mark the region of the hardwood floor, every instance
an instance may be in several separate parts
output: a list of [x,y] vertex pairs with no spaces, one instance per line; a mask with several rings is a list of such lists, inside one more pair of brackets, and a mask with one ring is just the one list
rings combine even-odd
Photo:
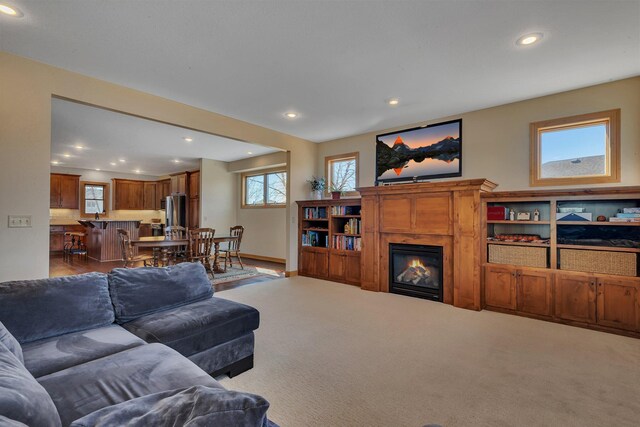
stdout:
[[[71,261],[65,261],[61,253],[50,253],[49,274],[50,277],[55,277],[93,272],[109,273],[113,268],[122,267],[122,261],[110,262],[100,262],[90,259],[86,260],[75,258]],[[215,285],[215,291],[220,291],[257,283],[270,281],[279,278],[284,277],[285,264],[242,258],[245,265],[269,269],[277,273],[277,276],[266,275],[236,280]]]

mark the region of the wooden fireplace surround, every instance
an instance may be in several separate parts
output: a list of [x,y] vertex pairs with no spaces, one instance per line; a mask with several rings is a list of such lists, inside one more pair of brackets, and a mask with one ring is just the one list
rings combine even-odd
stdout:
[[443,246],[443,302],[459,307],[477,310],[481,309],[482,246],[481,193],[491,192],[498,185],[485,179],[474,179],[432,183],[425,183],[359,188],[362,206],[361,288],[365,290],[389,292],[389,243]]

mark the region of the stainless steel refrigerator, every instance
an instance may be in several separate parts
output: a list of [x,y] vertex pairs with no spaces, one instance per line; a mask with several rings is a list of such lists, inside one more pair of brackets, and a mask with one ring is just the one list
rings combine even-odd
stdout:
[[186,195],[175,193],[166,197],[165,205],[166,219],[165,226],[179,226],[186,227],[187,215],[186,216],[187,202]]

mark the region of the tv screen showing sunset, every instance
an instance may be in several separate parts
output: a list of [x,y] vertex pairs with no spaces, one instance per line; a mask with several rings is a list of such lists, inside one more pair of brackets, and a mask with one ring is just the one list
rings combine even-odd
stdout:
[[376,158],[377,180],[382,181],[441,178],[461,175],[461,120],[449,122],[377,136],[376,149]]

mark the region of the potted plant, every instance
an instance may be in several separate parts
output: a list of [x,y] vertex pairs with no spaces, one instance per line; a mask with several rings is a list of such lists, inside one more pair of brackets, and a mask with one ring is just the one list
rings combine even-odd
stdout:
[[333,200],[338,200],[340,199],[343,192],[341,187],[338,187],[334,185],[330,185],[330,190],[332,197]]
[[317,177],[313,176],[312,178],[306,181],[310,184],[311,190],[311,199],[318,200],[322,199],[322,193],[326,187],[326,180],[322,177]]

